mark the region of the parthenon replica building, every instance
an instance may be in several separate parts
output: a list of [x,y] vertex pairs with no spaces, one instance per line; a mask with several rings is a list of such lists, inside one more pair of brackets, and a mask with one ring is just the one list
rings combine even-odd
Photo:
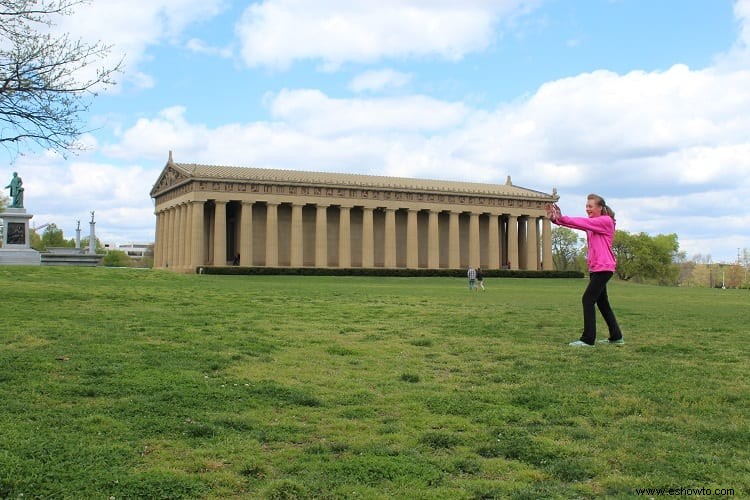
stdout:
[[230,265],[272,267],[455,269],[480,266],[484,269],[552,269],[551,224],[546,217],[545,204],[557,200],[556,192],[549,194],[512,185],[510,177],[502,185],[347,174],[204,165],[174,162],[170,151],[168,161],[150,193],[155,202],[156,228],[154,267],[193,273],[200,267]]

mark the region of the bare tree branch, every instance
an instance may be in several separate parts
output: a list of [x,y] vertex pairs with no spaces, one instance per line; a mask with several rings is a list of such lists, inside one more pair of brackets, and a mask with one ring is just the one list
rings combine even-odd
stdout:
[[115,84],[114,75],[121,70],[121,61],[112,67],[98,67],[94,77],[82,78],[83,71],[95,66],[109,55],[112,47],[99,42],[92,44],[70,39],[69,35],[52,35],[49,31],[55,16],[72,15],[74,8],[89,2],[85,0],[0,0],[0,145],[14,144],[16,154],[36,144],[44,148],[52,148],[64,156],[79,149],[76,139],[87,131],[82,116],[89,108],[91,99],[96,95],[96,91]]

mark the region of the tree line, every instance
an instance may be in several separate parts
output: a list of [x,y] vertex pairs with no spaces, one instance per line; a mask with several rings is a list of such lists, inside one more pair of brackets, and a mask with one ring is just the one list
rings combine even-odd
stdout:
[[[621,280],[670,286],[684,285],[734,288],[748,286],[747,276],[750,265],[750,253],[747,249],[743,252],[744,260],[739,257],[736,264],[724,264],[712,263],[710,256],[696,255],[689,261],[684,251],[680,251],[677,234],[658,235],[652,236],[643,232],[635,234],[617,229],[612,247],[617,260],[616,276]],[[553,260],[557,270],[587,271],[586,257],[587,253],[586,240],[573,230],[563,227],[555,227],[552,231],[552,242]]]

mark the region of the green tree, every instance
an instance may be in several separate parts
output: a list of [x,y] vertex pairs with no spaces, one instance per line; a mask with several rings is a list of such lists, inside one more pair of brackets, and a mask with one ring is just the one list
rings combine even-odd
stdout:
[[0,143],[6,147],[14,144],[17,152],[28,144],[35,143],[44,148],[51,148],[63,154],[79,149],[76,139],[86,131],[81,115],[89,108],[88,98],[95,95],[97,90],[114,84],[113,75],[120,71],[121,63],[108,67],[99,66],[91,77],[82,77],[109,55],[111,47],[100,43],[88,44],[78,40],[71,40],[67,34],[55,35],[52,29],[55,17],[71,15],[76,7],[87,4],[85,0],[0,0]]
[[635,275],[636,269],[636,245],[634,236],[625,231],[616,230],[613,244],[613,251],[616,257],[617,261],[616,275],[623,280],[630,280]]
[[621,279],[641,282],[651,280],[663,285],[676,285],[679,274],[679,266],[676,262],[680,257],[678,239],[676,234],[650,236],[645,233],[632,234],[618,230],[615,234],[613,249],[617,259],[617,276]]
[[30,244],[31,248],[38,251],[44,251],[45,249],[42,243],[42,239],[35,229],[29,227],[29,232]]
[[552,247],[553,261],[556,270],[564,271],[571,270],[581,270],[579,258],[583,249],[582,241],[576,232],[566,227],[559,226],[552,229]]
[[55,223],[50,223],[45,229],[42,234],[41,241],[42,247],[45,249],[52,247],[67,247],[67,242],[64,237],[63,230],[57,227]]

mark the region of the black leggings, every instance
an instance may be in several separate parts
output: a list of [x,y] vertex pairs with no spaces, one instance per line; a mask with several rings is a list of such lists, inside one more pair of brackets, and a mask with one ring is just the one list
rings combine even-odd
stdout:
[[583,313],[584,322],[583,333],[580,340],[588,344],[594,345],[596,338],[596,316],[595,305],[598,307],[608,327],[610,340],[618,340],[622,338],[622,334],[613,311],[609,303],[606,286],[614,272],[590,272],[590,281],[582,297]]

